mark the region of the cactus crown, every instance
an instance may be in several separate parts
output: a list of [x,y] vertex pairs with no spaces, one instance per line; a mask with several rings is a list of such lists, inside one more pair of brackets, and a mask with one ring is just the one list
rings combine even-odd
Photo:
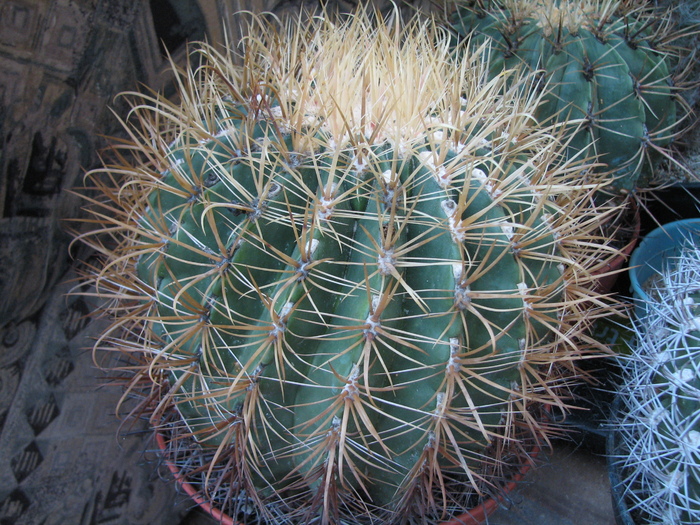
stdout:
[[[528,18],[532,18],[547,37],[561,38],[563,29],[576,35],[582,29],[592,31],[605,31],[608,23],[612,17],[623,16],[633,16],[646,4],[645,0],[536,0],[532,1],[522,0],[507,0],[495,2],[485,2],[477,0],[474,4],[476,9],[484,10],[498,7],[511,13],[510,22],[510,32],[514,33],[518,25]],[[601,32],[599,36],[604,36],[605,32]]]
[[572,33],[577,33],[581,28],[592,29],[597,28],[599,19],[605,16],[605,12],[615,7],[618,1],[609,1],[605,3],[602,9],[598,0],[569,1],[565,0],[536,0],[532,2],[525,2],[518,0],[509,0],[502,5],[513,14],[514,25],[526,18],[533,18],[546,36],[558,35],[563,28]]
[[201,490],[241,521],[252,511],[273,522],[429,523],[467,507],[470,493],[488,494],[506,468],[506,453],[519,448],[518,433],[545,440],[548,431],[529,412],[537,403],[564,404],[558,393],[576,358],[594,344],[584,333],[595,316],[609,313],[605,301],[591,290],[592,268],[613,249],[594,235],[602,215],[592,212],[587,202],[600,183],[580,166],[564,162],[554,129],[536,127],[532,114],[538,95],[527,95],[505,75],[489,80],[480,54],[453,55],[448,35],[430,22],[413,21],[400,28],[371,23],[360,14],[339,25],[321,17],[309,27],[260,25],[243,44],[242,64],[204,44],[196,53],[200,65],[179,75],[179,104],[155,96],[135,95],[126,127],[132,140],[115,146],[116,162],[90,174],[103,195],[91,201],[95,219],[102,229],[82,237],[104,256],[92,279],[115,322],[95,348],[108,347],[135,359],[130,394],[143,387],[149,393],[133,413],[149,412],[153,425],[172,436],[175,447],[193,441],[183,475],[202,476]]

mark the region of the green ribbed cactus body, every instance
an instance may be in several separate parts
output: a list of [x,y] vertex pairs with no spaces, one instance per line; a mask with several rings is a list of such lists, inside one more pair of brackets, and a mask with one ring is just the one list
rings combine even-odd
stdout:
[[[170,384],[182,385],[175,399],[179,412],[201,442],[213,448],[230,441],[243,448],[252,439],[260,460],[256,477],[258,488],[288,486],[290,473],[313,480],[333,449],[323,442],[335,432],[348,444],[347,463],[368,449],[375,455],[363,467],[375,505],[388,506],[411,474],[445,437],[442,418],[450,417],[454,443],[442,442],[464,465],[442,462],[445,469],[479,468],[478,454],[491,442],[519,378],[525,347],[549,344],[548,330],[531,314],[539,301],[558,303],[563,297],[556,236],[547,220],[557,209],[532,190],[526,165],[483,148],[473,162],[465,163],[453,152],[439,152],[424,144],[417,153],[402,158],[387,144],[368,149],[360,161],[360,151],[334,152],[327,146],[311,153],[293,152],[291,136],[279,132],[273,121],[260,121],[260,136],[240,151],[246,123],[229,110],[209,141],[180,139],[169,146],[167,157],[171,165],[154,184],[138,226],[138,242],[144,249],[136,267],[143,286],[153,290],[155,313],[149,327],[170,360],[184,363],[171,371]],[[239,443],[225,430],[252,410],[248,437]],[[460,378],[468,362],[471,376],[469,385]]]
[[546,102],[536,111],[540,122],[573,122],[572,137],[567,153],[570,158],[596,158],[615,178],[612,190],[625,193],[649,185],[654,165],[663,157],[662,153],[671,143],[677,128],[677,114],[669,51],[656,48],[662,41],[652,14],[639,9],[622,12],[620,3],[596,1],[542,0],[534,2],[515,0],[485,10],[480,4],[460,6],[450,20],[459,37],[471,37],[473,46],[484,44],[490,46],[491,63],[490,74],[495,77],[505,69],[522,67],[543,73],[542,82],[550,91]]

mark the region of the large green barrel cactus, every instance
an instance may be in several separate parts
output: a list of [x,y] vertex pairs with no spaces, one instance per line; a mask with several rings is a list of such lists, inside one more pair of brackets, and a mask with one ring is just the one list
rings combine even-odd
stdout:
[[631,355],[623,359],[623,380],[619,395],[621,408],[611,430],[617,433],[618,447],[613,452],[622,472],[620,492],[626,498],[628,506],[639,519],[635,523],[667,523],[690,525],[700,521],[700,247],[689,243],[668,261],[648,290],[650,297],[644,317],[635,321],[635,338]]
[[100,230],[85,237],[103,256],[93,280],[115,322],[97,347],[108,346],[136,360],[130,394],[144,386],[150,393],[134,413],[150,412],[153,425],[172,439],[184,476],[197,480],[204,497],[242,521],[254,516],[275,523],[432,523],[472,505],[471,495],[492,493],[508,470],[508,455],[523,446],[522,435],[538,441],[547,435],[530,410],[541,403],[562,404],[557,393],[576,358],[591,346],[584,332],[593,317],[609,312],[605,302],[590,291],[591,269],[612,248],[592,236],[600,216],[591,216],[586,201],[599,186],[590,174],[583,185],[580,166],[561,163],[559,142],[548,131],[537,127],[530,114],[535,101],[505,79],[487,82],[479,55],[453,56],[448,35],[423,22],[393,30],[359,16],[341,25],[319,20],[306,30],[293,26],[278,33],[263,23],[245,43],[241,66],[205,45],[195,55],[201,66],[180,76],[179,102],[146,96],[136,97],[126,127],[132,140],[115,146],[115,162],[90,174],[103,193],[91,202]]
[[491,76],[499,75],[505,68],[523,67],[543,74],[540,81],[550,92],[545,102],[537,111],[539,121],[568,123],[571,127],[571,140],[566,153],[571,157],[595,158],[615,179],[611,189],[618,193],[627,193],[650,185],[655,164],[665,157],[670,157],[669,149],[684,120],[685,107],[678,95],[680,74],[675,73],[679,51],[671,45],[676,36],[671,31],[670,15],[650,8],[645,0],[513,0],[495,1],[475,0],[460,3],[451,18],[451,25],[459,36],[470,40],[473,45],[488,44],[491,57]]

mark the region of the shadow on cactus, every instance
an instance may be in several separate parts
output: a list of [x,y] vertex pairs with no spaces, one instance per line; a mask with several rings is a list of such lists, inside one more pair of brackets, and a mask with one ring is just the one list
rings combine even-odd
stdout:
[[536,113],[539,121],[568,123],[572,137],[567,150],[568,157],[596,159],[613,180],[607,191],[616,194],[626,194],[666,182],[655,178],[655,169],[660,161],[679,162],[673,152],[674,141],[689,127],[689,106],[679,94],[688,86],[686,64],[691,67],[694,59],[682,60],[683,50],[675,43],[698,27],[674,31],[672,11],[657,11],[644,0],[505,0],[501,1],[473,0],[460,3],[450,19],[450,24],[458,36],[477,46],[488,43],[491,60],[490,74],[497,77],[504,69],[522,65],[541,74],[538,84],[550,91]]
[[180,73],[177,104],[155,95],[130,94],[132,109],[124,124],[132,139],[115,143],[111,162],[88,175],[101,194],[89,202],[97,230],[80,237],[102,256],[90,278],[114,323],[95,346],[98,361],[103,351],[121,353],[131,380],[124,399],[133,417],[148,416],[154,428],[170,437],[185,479],[196,479],[204,497],[238,520],[283,523],[434,523],[464,511],[476,498],[494,494],[511,467],[504,451],[526,453],[529,445],[546,442],[550,428],[534,415],[542,404],[565,406],[566,381],[576,379],[575,360],[599,352],[584,332],[593,320],[614,310],[592,290],[592,269],[615,250],[593,235],[605,211],[592,212],[588,202],[600,185],[588,167],[564,161],[556,132],[536,126],[532,114],[539,101],[503,75],[490,81],[480,54],[453,55],[449,35],[428,22],[373,26],[361,15],[339,24],[319,18],[309,27],[259,24],[243,44],[238,67],[230,54],[203,44],[192,56],[192,68]]

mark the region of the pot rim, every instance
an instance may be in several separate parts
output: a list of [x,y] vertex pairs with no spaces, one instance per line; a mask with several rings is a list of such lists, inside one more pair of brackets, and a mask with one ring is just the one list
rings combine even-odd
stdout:
[[[538,444],[534,444],[527,454],[531,461],[525,461],[517,473],[506,483],[501,488],[499,495],[493,496],[471,509],[445,522],[441,522],[440,525],[481,525],[494,513],[507,497],[518,485],[532,467],[532,462],[541,454],[541,448]],[[223,525],[241,525],[232,518],[205,500],[194,487],[191,483],[184,479],[176,465],[166,457],[167,446],[166,439],[162,431],[156,429],[155,434],[156,443],[162,454],[163,461],[173,475],[175,480],[192,500],[207,513],[216,519]]]
[[638,317],[642,317],[646,310],[645,304],[651,299],[644,290],[645,282],[656,273],[661,270],[662,266],[682,240],[694,237],[700,242],[700,218],[689,218],[667,223],[653,230],[643,238],[639,246],[633,251],[630,259],[629,272],[630,284]]

